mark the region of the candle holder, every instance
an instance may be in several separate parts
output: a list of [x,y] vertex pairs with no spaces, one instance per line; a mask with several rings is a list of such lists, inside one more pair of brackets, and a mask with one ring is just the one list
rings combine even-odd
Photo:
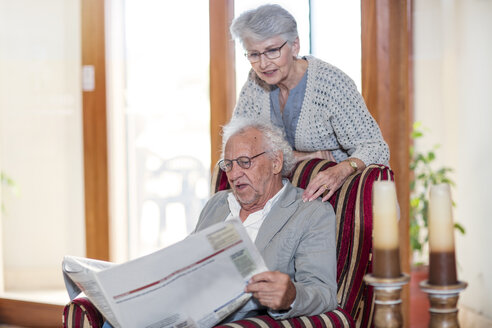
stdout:
[[394,328],[403,326],[403,321],[401,311],[401,292],[402,286],[408,283],[410,279],[409,275],[402,273],[400,277],[394,278],[382,278],[376,277],[371,274],[366,274],[364,278],[366,283],[374,287],[375,293],[375,306],[374,319],[373,321],[376,328]]
[[427,280],[420,283],[421,290],[428,294],[430,305],[430,319],[429,328],[436,328],[441,327],[452,328],[459,327],[457,303],[459,297],[459,293],[467,287],[467,283],[458,281],[456,284],[440,286],[441,285],[430,285]]

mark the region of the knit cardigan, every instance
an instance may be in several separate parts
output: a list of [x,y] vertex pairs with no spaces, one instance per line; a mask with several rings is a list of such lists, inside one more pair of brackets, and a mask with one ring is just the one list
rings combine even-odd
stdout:
[[[349,157],[359,158],[367,165],[374,163],[388,165],[389,160],[389,149],[383,138],[378,125],[369,112],[361,95],[358,91],[353,81],[341,70],[312,56],[302,57],[308,61],[306,89],[295,134],[295,150],[309,152],[320,150],[330,150],[338,163]],[[240,93],[234,112],[233,117],[246,117],[270,120],[270,93],[276,86],[269,85],[258,77],[252,69],[247,80]]]

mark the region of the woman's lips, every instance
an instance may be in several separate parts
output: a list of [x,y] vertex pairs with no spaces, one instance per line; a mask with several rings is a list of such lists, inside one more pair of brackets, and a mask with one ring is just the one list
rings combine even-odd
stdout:
[[269,76],[273,75],[276,71],[277,70],[267,70],[269,71],[263,71],[262,74],[266,75],[264,76]]

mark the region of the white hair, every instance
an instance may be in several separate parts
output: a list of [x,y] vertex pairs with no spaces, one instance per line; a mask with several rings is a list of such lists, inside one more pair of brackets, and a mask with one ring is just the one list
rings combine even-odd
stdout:
[[297,24],[295,18],[286,10],[279,5],[273,4],[266,4],[254,9],[246,11],[232,21],[230,28],[230,31],[233,38],[239,39],[244,46],[246,40],[262,41],[277,36],[282,36],[284,40],[292,44],[298,36]]
[[269,123],[264,122],[257,119],[245,118],[233,118],[229,123],[222,127],[222,158],[224,158],[225,147],[228,141],[232,136],[243,133],[250,129],[255,129],[261,132],[263,138],[262,143],[268,148],[267,152],[272,160],[277,152],[282,152],[283,158],[282,175],[287,177],[294,167],[296,163],[292,148],[285,138],[283,130]]

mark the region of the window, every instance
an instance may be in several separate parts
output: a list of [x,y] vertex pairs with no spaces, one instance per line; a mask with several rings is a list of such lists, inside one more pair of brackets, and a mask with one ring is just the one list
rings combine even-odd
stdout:
[[[113,237],[120,241],[112,246],[114,252],[121,252],[122,247],[128,250],[128,254],[119,254],[115,259],[135,258],[181,240],[193,230],[201,209],[209,197],[210,145],[209,66],[208,2],[199,0],[184,2],[170,2],[155,0],[112,1],[111,13],[110,58],[114,59],[109,79],[112,134],[110,145],[112,157],[111,166],[120,176],[113,176],[111,192],[113,198],[113,225],[122,229],[113,229]],[[127,212],[128,224],[121,228],[123,217],[114,214]],[[121,193],[121,178],[128,182],[122,185],[127,193]],[[120,209],[123,203],[128,205],[125,210]],[[121,234],[126,228],[127,234]],[[122,78],[125,82],[119,85]]]

